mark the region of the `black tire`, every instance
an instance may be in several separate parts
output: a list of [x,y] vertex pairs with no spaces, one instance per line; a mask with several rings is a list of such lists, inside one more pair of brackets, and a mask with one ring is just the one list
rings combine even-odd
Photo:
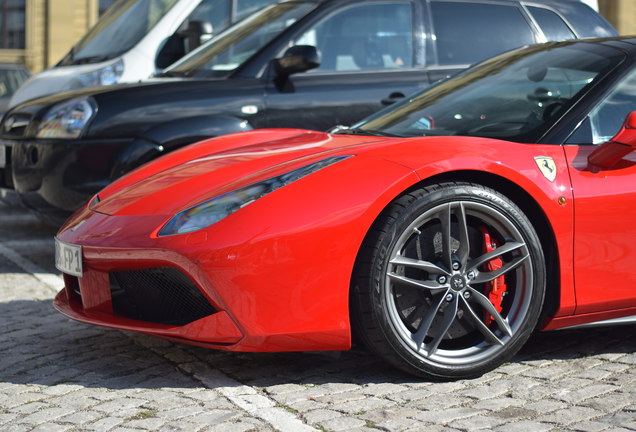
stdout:
[[[504,363],[520,349],[536,326],[542,307],[545,291],[545,263],[540,241],[529,220],[513,202],[498,192],[480,185],[465,183],[445,183],[424,187],[399,197],[384,210],[369,232],[359,254],[352,282],[352,324],[357,334],[372,350],[394,365],[410,373],[431,379],[446,380],[477,377]],[[490,235],[490,249],[484,244]],[[503,299],[497,300],[496,289]]]

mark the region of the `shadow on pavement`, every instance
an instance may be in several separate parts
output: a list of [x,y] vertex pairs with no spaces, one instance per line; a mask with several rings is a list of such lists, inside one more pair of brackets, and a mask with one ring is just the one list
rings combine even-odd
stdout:
[[[407,383],[421,381],[395,369],[364,349],[357,347],[347,352],[283,353],[238,353],[218,351],[174,343],[142,335],[121,332],[77,323],[63,317],[54,310],[50,301],[17,300],[0,304],[0,313],[3,323],[0,333],[0,382],[19,384],[35,384],[53,386],[63,384],[114,389],[139,388],[176,388],[203,387],[201,381],[192,378],[191,371],[205,369],[211,371],[218,370],[242,383],[259,386],[295,383],[303,384],[354,383],[358,384],[379,383]],[[536,333],[511,363],[553,360],[583,359],[593,355],[632,353],[636,351],[635,325],[594,329]]]

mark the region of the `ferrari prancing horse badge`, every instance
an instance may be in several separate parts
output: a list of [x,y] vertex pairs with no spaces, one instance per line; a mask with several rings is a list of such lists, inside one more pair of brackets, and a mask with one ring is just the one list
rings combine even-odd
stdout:
[[543,156],[538,156],[534,158],[537,165],[542,174],[551,182],[555,179],[557,174],[556,165],[554,161],[551,157]]

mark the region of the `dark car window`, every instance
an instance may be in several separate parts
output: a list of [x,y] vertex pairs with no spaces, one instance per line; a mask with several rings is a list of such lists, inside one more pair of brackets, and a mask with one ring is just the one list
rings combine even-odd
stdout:
[[411,2],[398,3],[392,2],[352,6],[332,14],[307,31],[294,42],[298,45],[312,45],[317,47],[321,55],[321,65],[309,72],[322,71],[350,71],[364,69],[379,69],[409,67],[413,65],[413,15]]
[[632,72],[590,113],[591,126],[592,132],[592,140],[594,144],[600,144],[609,140],[618,132],[628,113],[632,111],[636,110],[636,72]]
[[548,41],[553,41],[575,39],[576,37],[574,33],[557,13],[545,8],[532,6],[528,6],[528,9],[546,37]]
[[433,24],[435,29],[438,61],[439,65],[471,64],[524,45],[535,43],[535,37],[530,25],[519,8],[515,6],[485,3],[473,3],[442,1],[433,1],[431,5]]
[[283,2],[266,8],[237,23],[224,32],[214,37],[208,42],[169,67],[163,73],[168,76],[225,77],[256,52],[316,6],[316,3],[309,3]]
[[400,136],[457,135],[486,137],[525,142],[537,142],[558,116],[574,103],[583,90],[612,69],[625,56],[617,51],[598,53],[574,45],[568,48],[550,49],[534,47],[497,57],[415,96],[408,101],[401,102],[392,108],[374,115],[354,128],[369,129]]

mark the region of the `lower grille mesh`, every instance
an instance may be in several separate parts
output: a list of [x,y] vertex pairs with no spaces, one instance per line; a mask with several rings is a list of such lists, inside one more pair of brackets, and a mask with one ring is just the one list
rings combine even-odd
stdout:
[[177,269],[169,267],[161,267],[147,269],[114,272],[110,273],[110,284],[113,309],[115,314],[133,319],[157,323],[181,326],[217,312],[189,278]]

